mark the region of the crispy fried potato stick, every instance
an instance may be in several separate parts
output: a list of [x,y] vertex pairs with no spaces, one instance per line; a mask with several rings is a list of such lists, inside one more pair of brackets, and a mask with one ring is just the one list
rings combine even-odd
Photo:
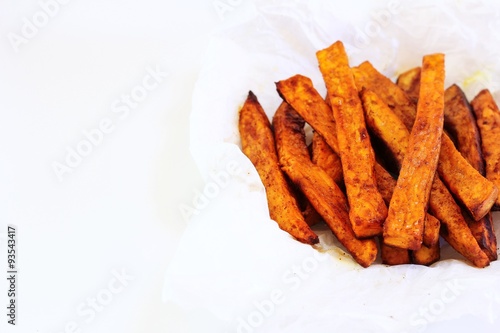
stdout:
[[[483,177],[472,167],[468,164],[450,141],[446,134],[442,134],[443,140],[439,157],[438,172],[442,179],[447,185],[455,196],[467,209],[476,221],[488,213],[494,203],[494,199],[498,197],[498,191],[493,184]],[[416,110],[414,104],[402,89],[376,70],[369,62],[365,62],[353,69],[354,76],[359,90],[365,87],[375,92],[398,116],[405,124],[408,129],[412,129],[416,114]]]
[[[486,267],[489,263],[488,258],[478,245],[461,213],[460,207],[456,203],[449,191],[436,174],[433,182],[429,202],[429,210],[441,223],[441,233],[442,235],[452,247],[478,267]],[[365,108],[367,124],[369,128],[379,136],[386,144],[390,150],[401,152],[400,156],[406,154],[407,144],[410,134],[403,123],[377,95],[368,90],[364,90],[361,95]],[[390,132],[384,130],[385,123],[390,124]],[[399,137],[399,140],[392,140],[391,136]],[[386,187],[390,187],[390,179],[386,183]],[[378,182],[380,183],[381,176],[377,175]],[[398,147],[392,147],[397,144],[401,145]],[[381,126],[378,129],[374,126]]]
[[[482,149],[486,166],[486,178],[493,182],[498,187],[500,187],[500,148],[499,144],[500,140],[500,111],[494,99],[489,90],[484,89],[472,100],[471,104],[476,117],[478,127],[479,127],[482,143]],[[500,208],[500,197],[497,197],[495,203],[496,209]]]
[[314,164],[310,159],[305,142],[304,121],[298,113],[287,103],[283,102],[276,112],[273,118],[273,125],[279,159],[282,168],[287,174],[299,187],[322,217],[340,242],[361,266],[367,267],[376,259],[377,247],[374,239],[367,239],[361,240],[356,237],[349,222],[347,199],[333,180],[322,168]]
[[434,54],[424,56],[423,61],[421,79],[421,86],[415,124],[410,134],[407,151],[402,162],[399,178],[389,206],[388,216],[384,224],[384,242],[389,245],[412,250],[419,250],[422,246],[424,223],[432,184],[437,167],[443,127],[444,111],[444,54]]
[[396,84],[404,90],[409,98],[416,104],[418,100],[420,85],[421,67],[416,67],[405,72],[399,75]]
[[274,220],[278,223],[279,227],[300,241],[307,244],[315,244],[319,242],[318,236],[312,231],[305,221],[292,194],[279,165],[274,139],[270,123],[256,96],[250,91],[239,115],[239,129],[242,145],[242,150],[254,165],[257,170],[266,190],[270,216]]
[[377,188],[374,174],[375,156],[365,124],[363,111],[344,47],[341,42],[337,41],[329,47],[316,53],[320,69],[326,85],[336,124],[338,145],[342,166],[348,201],[350,206],[349,217],[355,233],[359,238],[371,237],[382,234],[382,224],[387,215],[387,208]]

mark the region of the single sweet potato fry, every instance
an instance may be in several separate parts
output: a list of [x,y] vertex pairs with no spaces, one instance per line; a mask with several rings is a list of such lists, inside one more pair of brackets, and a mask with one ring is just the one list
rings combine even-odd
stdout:
[[416,105],[400,87],[374,68],[370,62],[366,61],[356,67],[353,67],[352,70],[358,90],[360,91],[364,88],[367,88],[376,93],[379,98],[401,119],[409,131],[412,129],[416,114]]
[[[389,206],[397,181],[388,173],[378,163],[375,167],[375,173],[377,180],[377,184],[379,191],[382,195],[385,202]],[[426,218],[424,222],[424,227],[423,244],[430,247],[435,245],[439,241],[440,221],[430,214],[426,214]],[[392,249],[399,249],[391,246],[389,246],[388,252],[397,257],[404,254],[404,251],[396,251],[392,254]],[[382,245],[387,245],[382,242]],[[403,260],[401,258],[398,262]],[[405,253],[408,253],[407,249]],[[382,251],[383,256],[384,251]]]
[[428,247],[432,247],[437,243],[439,242],[439,238],[440,226],[441,224],[439,220],[431,214],[427,213],[425,219],[424,224],[423,245],[427,246]]
[[408,150],[409,138],[410,133],[399,118],[376,93],[369,89],[363,88],[360,93],[364,109],[366,122],[367,126],[374,135],[382,140],[392,155],[393,159],[397,164],[398,171]]
[[467,224],[458,205],[454,201],[453,197],[444,184],[436,177],[437,181],[433,182],[430,200],[430,204],[429,209],[432,214],[441,221],[441,226],[440,235],[458,252],[473,263],[473,265],[480,268],[488,266],[490,262],[488,257],[478,244]]
[[423,245],[419,250],[411,251],[412,262],[415,264],[424,265],[430,265],[436,262],[440,259],[440,246],[439,242],[430,247]]
[[299,208],[306,222],[310,227],[322,221],[321,217],[314,208],[309,201],[305,195],[301,192],[300,188],[293,183],[285,173],[285,177],[288,183],[291,190],[291,194],[295,197]]
[[384,224],[384,242],[389,245],[412,250],[418,250],[422,246],[425,215],[428,205],[432,182],[436,171],[443,127],[444,97],[444,54],[434,54],[424,56],[422,65],[421,86],[415,124],[410,134],[408,149],[403,161],[395,190],[392,197],[387,218]]
[[314,207],[323,218],[338,240],[361,266],[367,267],[376,259],[377,251],[377,246],[374,239],[359,240],[355,235],[349,221],[347,200],[342,192],[333,180],[322,168],[316,165],[310,160],[305,141],[304,120],[291,106],[283,102],[276,112],[273,118],[273,125],[279,159],[282,168],[294,183],[298,185]]
[[457,149],[464,157],[481,175],[485,176],[485,170],[483,156],[481,148],[481,139],[480,134],[473,111],[464,93],[459,86],[453,84],[445,90],[444,126],[451,139],[455,142]]
[[[382,263],[389,265],[394,265],[407,264],[411,263],[410,251],[409,250],[391,246],[384,243],[382,236],[380,239],[380,248]],[[379,190],[388,206],[389,204],[397,181],[378,164],[375,167],[375,172],[377,180],[377,185]],[[423,244],[421,249],[426,248],[425,243],[430,241],[429,246],[434,247],[439,240],[439,229],[440,227],[439,220],[427,213],[426,223],[424,227],[424,235]],[[435,224],[429,227],[427,225],[429,221],[434,223],[437,222],[437,233]],[[437,240],[436,237],[436,232],[437,234]]]
[[441,145],[439,163],[437,169],[442,180],[446,184],[450,190],[464,205],[475,220],[479,220],[488,213],[498,197],[498,188],[490,181],[484,177],[466,161],[464,157],[457,151],[449,136],[443,135]]
[[345,189],[343,178],[342,166],[341,164],[340,157],[334,152],[321,135],[316,132],[313,134],[312,145],[312,162],[317,165],[324,169],[340,188],[343,190]]
[[[486,178],[493,182],[498,187],[500,187],[500,148],[499,144],[500,140],[500,111],[494,99],[489,90],[484,89],[472,100],[471,104],[475,114],[481,137],[482,147],[486,168]],[[500,209],[500,197],[497,197],[495,203],[495,209]]]
[[239,129],[242,145],[242,150],[254,165],[265,187],[269,207],[270,217],[278,223],[279,227],[300,241],[307,244],[315,244],[319,242],[318,236],[312,231],[305,221],[292,194],[285,178],[279,166],[275,143],[270,123],[256,96],[250,91],[239,115]]
[[338,147],[336,126],[332,110],[314,87],[312,81],[307,77],[300,75],[296,75],[284,80],[275,83],[279,95],[300,114],[302,118],[314,128],[324,139],[337,155],[339,154],[339,147]]
[[377,188],[374,174],[375,156],[365,124],[363,109],[358,94],[343,44],[338,40],[329,47],[316,53],[320,69],[325,82],[337,129],[337,138],[347,196],[350,208],[349,215],[354,232],[359,238],[373,237],[382,233],[382,224],[387,215],[387,208]]
[[385,244],[381,238],[380,243],[381,250],[380,248],[382,263],[388,265],[394,265],[409,264],[411,263],[410,252],[409,250],[395,247]]
[[[492,198],[498,196],[493,186],[473,168],[464,163],[464,160],[453,145],[451,146],[446,143],[440,154],[439,159],[438,171],[440,175],[455,196],[467,209],[473,215],[474,219],[478,220],[484,216],[491,208],[494,202]],[[416,114],[416,109],[414,104],[402,89],[385,76],[380,73],[368,62],[365,62],[353,69],[354,75],[358,89],[368,88],[376,93],[393,111],[404,123],[409,130],[412,130]],[[444,132],[442,137],[448,137]],[[477,186],[471,186],[471,184],[477,184]],[[460,167],[450,167],[456,165]]]
[[420,86],[421,67],[416,67],[405,72],[399,75],[397,79],[396,84],[403,89],[411,100],[416,104],[418,101]]
[[467,211],[463,211],[463,215],[474,237],[481,248],[492,262],[498,259],[497,246],[497,239],[494,230],[493,218],[491,212],[486,215],[481,219],[477,221],[474,220]]

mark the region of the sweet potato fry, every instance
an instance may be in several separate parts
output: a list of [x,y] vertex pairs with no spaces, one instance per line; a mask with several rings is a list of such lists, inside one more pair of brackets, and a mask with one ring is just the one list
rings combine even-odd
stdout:
[[409,131],[412,129],[416,114],[416,105],[400,87],[394,83],[388,78],[376,70],[370,62],[366,61],[356,67],[353,67],[352,70],[358,90],[360,91],[364,88],[367,88],[376,93],[381,100],[390,107],[393,112],[401,119]]
[[388,265],[393,265],[410,264],[411,262],[410,251],[409,250],[391,246],[386,244],[381,240],[380,243],[380,248],[382,263]]
[[295,185],[289,178],[290,177],[285,177],[289,186],[291,190],[291,194],[295,197],[299,208],[306,222],[310,227],[322,221],[321,217],[314,208],[311,204],[307,198],[301,191],[298,186]]
[[493,218],[491,212],[486,215],[480,220],[476,221],[472,218],[468,212],[464,211],[463,215],[474,237],[479,245],[483,251],[488,257],[490,261],[494,261],[498,259],[497,246],[497,239],[494,230]]
[[391,199],[396,185],[396,181],[391,174],[386,171],[380,164],[376,164],[374,170],[377,181],[377,185],[378,189],[381,194],[386,205],[389,205]]
[[333,113],[331,109],[314,87],[312,81],[307,77],[300,75],[296,75],[284,80],[280,81],[276,83],[277,90],[280,96],[300,114],[302,118],[314,128],[324,139],[337,155],[339,155],[339,149],[337,139],[336,125],[333,117]]
[[[497,197],[495,188],[483,177],[476,170],[465,163],[463,158],[453,145],[449,145],[446,139],[447,135],[443,133],[444,150],[442,146],[439,158],[438,171],[440,175],[458,200],[462,203],[473,216],[476,221],[482,218],[491,208],[494,202],[492,198]],[[412,129],[416,114],[416,110],[414,104],[402,89],[376,70],[370,63],[366,62],[353,69],[353,71],[358,89],[365,87],[375,92],[398,116],[405,124],[408,129]],[[455,165],[460,166],[455,169]]]
[[[389,206],[397,181],[378,164],[375,167],[375,173],[377,180],[377,184],[379,191],[382,195],[387,205]],[[433,216],[427,213],[424,223],[423,245],[430,247],[434,246],[439,241],[440,221]],[[404,141],[408,142],[409,134],[404,126],[400,122],[401,129],[406,132],[406,140],[402,140],[396,144],[407,145]],[[399,129],[397,128],[391,128],[391,133],[396,133]],[[369,123],[369,116],[367,116],[367,123]],[[387,111],[391,112],[387,107]]]
[[312,162],[317,165],[324,169],[328,174],[343,191],[345,188],[343,178],[342,167],[341,162],[339,157],[329,146],[321,135],[316,132],[313,134],[312,145]]
[[440,259],[440,246],[439,242],[430,247],[423,245],[419,250],[411,251],[412,262],[415,264],[426,265],[430,265],[436,262]]
[[377,249],[375,240],[371,239],[359,240],[355,235],[349,221],[347,200],[342,192],[333,180],[325,171],[310,160],[305,141],[304,126],[305,122],[291,106],[283,102],[276,112],[273,118],[273,125],[279,159],[282,168],[292,180],[298,185],[314,207],[322,216],[327,224],[340,242],[361,266],[367,267],[376,259]]
[[256,96],[250,91],[243,106],[240,111],[239,120],[239,130],[241,138],[243,152],[252,162],[257,170],[266,190],[270,216],[274,220],[278,223],[279,227],[300,241],[307,244],[315,244],[319,242],[318,236],[312,231],[305,221],[292,194],[285,178],[279,166],[275,143],[270,123]]
[[439,54],[424,56],[423,60],[420,90],[417,115],[414,126],[410,134],[408,149],[403,161],[395,190],[392,197],[387,218],[384,224],[384,242],[389,245],[412,250],[419,250],[422,244],[425,215],[428,204],[432,182],[436,171],[443,127],[444,97],[444,55]]
[[484,177],[466,161],[464,157],[457,151],[449,136],[443,135],[442,139],[440,155],[440,161],[438,165],[438,171],[443,181],[468,210],[474,219],[478,220],[485,216],[490,210],[498,196],[498,190],[496,186]]
[[349,65],[343,44],[339,41],[327,48],[316,53],[320,69],[326,85],[336,124],[338,144],[347,196],[350,208],[349,215],[355,234],[360,238],[371,237],[382,234],[382,224],[387,215],[387,208],[377,188],[374,173],[375,158],[368,133],[365,126],[363,110]]
[[[380,249],[382,262],[383,264],[392,265],[408,264],[411,263],[410,251],[409,250],[391,246],[384,243],[382,237],[380,237]],[[377,185],[378,189],[387,205],[389,205],[394,189],[396,185],[396,180],[384,169],[379,165],[379,164],[375,164],[375,173],[377,180]],[[424,229],[424,241],[425,239],[425,227]],[[439,236],[439,225],[438,227],[438,238]]]
[[390,152],[397,166],[398,171],[408,150],[409,138],[410,134],[408,130],[404,125],[401,120],[378,96],[378,95],[369,89],[363,88],[360,93],[364,109],[366,122],[367,126],[374,135],[382,140]]
[[445,90],[444,128],[448,133],[450,137],[456,144],[457,149],[464,157],[481,175],[485,175],[485,170],[483,156],[481,148],[481,139],[479,129],[477,125],[473,111],[463,91],[456,85],[454,84]]
[[396,83],[401,89],[405,91],[409,98],[416,104],[418,100],[420,85],[421,67],[416,67],[405,72],[399,75]]
[[[494,99],[489,90],[486,89],[479,92],[477,96],[472,100],[471,104],[476,117],[478,127],[479,127],[482,143],[482,147],[486,168],[486,178],[493,182],[498,187],[500,187],[500,147],[498,144],[500,141],[500,111]],[[495,203],[495,209],[500,209],[500,197],[497,197]]]
[[423,244],[424,245],[428,247],[432,247],[437,243],[439,242],[439,238],[440,226],[441,224],[439,220],[431,214],[427,213],[425,217],[424,225]]
[[[459,207],[446,187],[436,174],[432,186],[429,201],[429,210],[441,223],[441,233],[451,246],[475,265],[479,267],[486,267],[489,263],[488,257],[481,250],[466,223]],[[372,93],[368,90],[364,90],[361,96],[363,100],[365,108],[367,124],[372,131],[378,133],[379,136],[388,146],[390,150],[403,152],[398,156],[406,154],[407,144],[410,134],[401,120],[393,119],[395,115],[388,106],[381,101],[376,94]],[[384,126],[381,125],[386,122],[390,124],[390,131],[384,131]],[[391,184],[390,179],[385,178],[385,186],[390,188]],[[399,140],[392,140],[389,136],[397,136]],[[382,178],[377,172],[377,177],[380,187],[380,179]],[[379,118],[383,121],[375,121],[371,118]],[[374,130],[374,126],[382,126],[379,128]],[[392,147],[397,144],[401,145],[398,147]]]

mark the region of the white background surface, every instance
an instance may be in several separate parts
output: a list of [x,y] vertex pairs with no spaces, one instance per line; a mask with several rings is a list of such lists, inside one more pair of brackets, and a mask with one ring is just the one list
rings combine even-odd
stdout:
[[[2,309],[0,327],[16,332],[200,332],[204,321],[193,322],[194,315],[184,312],[174,304],[162,303],[161,298],[164,274],[186,224],[178,210],[181,204],[191,202],[197,190],[204,185],[189,154],[188,145],[191,95],[210,35],[218,29],[233,23],[241,22],[252,9],[250,0],[233,1],[232,10],[225,12],[225,21],[216,11],[212,0],[176,2],[126,0],[118,1],[72,1],[60,7],[56,14],[16,52],[9,41],[9,33],[21,34],[25,16],[30,20],[41,10],[38,1],[1,0],[0,6],[0,151],[3,157],[0,166],[1,268],[5,271],[5,231],[8,223],[18,226],[19,270],[18,326],[9,328]],[[61,183],[52,168],[54,161],[63,163],[70,149],[75,149],[85,138],[84,132],[96,129],[104,118],[110,118],[114,126],[70,174],[64,174]],[[141,103],[124,118],[113,112],[113,103],[142,83],[148,68],[156,68],[169,74]],[[112,293],[116,272],[124,272],[133,279],[123,284],[119,292]],[[106,301],[92,317],[77,311],[90,308],[87,303],[99,298]],[[465,330],[481,327],[465,318],[455,325]],[[2,277],[0,301],[4,309],[7,285]],[[431,328],[437,332],[452,327],[436,324]],[[110,300],[102,295],[112,295]]]

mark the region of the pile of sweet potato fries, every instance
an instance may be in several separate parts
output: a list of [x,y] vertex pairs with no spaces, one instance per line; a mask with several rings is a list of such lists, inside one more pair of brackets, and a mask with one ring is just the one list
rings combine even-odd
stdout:
[[[379,250],[383,263],[391,265],[411,263],[429,265],[440,259],[440,237],[476,267],[485,267],[497,258],[497,245],[491,211],[500,207],[498,188],[500,184],[500,112],[490,92],[484,89],[469,103],[461,89],[455,84],[445,90],[445,56],[439,53],[423,56],[422,65],[401,74],[395,83],[375,69],[368,61],[351,68],[342,42],[338,41],[315,54],[327,89],[326,99],[319,94],[308,77],[296,75],[276,83],[277,91],[283,101],[275,113],[271,124],[255,95],[251,91],[239,112],[239,128],[243,153],[253,162],[266,190],[270,217],[284,230],[301,242],[313,245],[320,241],[311,226],[323,220],[342,245],[361,266],[367,267],[375,261]],[[314,131],[311,145],[307,146],[304,127],[307,122]]]

